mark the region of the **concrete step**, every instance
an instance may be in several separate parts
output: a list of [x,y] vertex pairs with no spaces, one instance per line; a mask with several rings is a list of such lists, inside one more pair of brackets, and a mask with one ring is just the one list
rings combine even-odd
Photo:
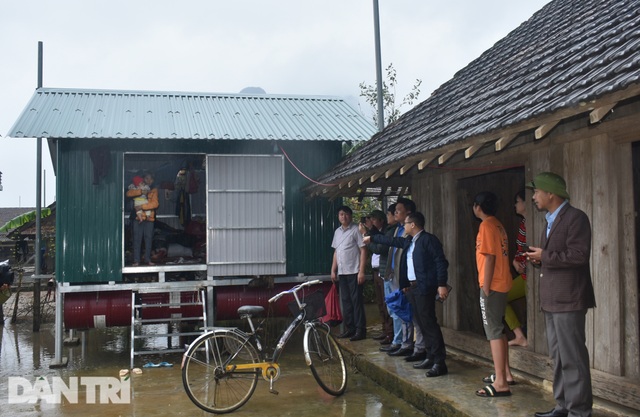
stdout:
[[[485,398],[477,396],[475,392],[488,384],[482,382],[482,378],[493,373],[493,364],[479,358],[448,348],[447,365],[449,373],[443,377],[427,378],[424,370],[415,370],[412,363],[406,362],[403,357],[392,357],[378,350],[381,345],[369,337],[364,340],[352,342],[347,339],[337,339],[351,364],[360,372],[393,394],[405,400],[429,416],[481,417],[510,416],[534,416],[534,412],[551,410],[555,405],[550,382],[514,371],[516,384],[511,387],[513,395],[509,397]],[[619,417],[637,415],[637,410],[623,409],[595,400],[593,417]],[[379,329],[373,329],[373,334],[380,334]]]

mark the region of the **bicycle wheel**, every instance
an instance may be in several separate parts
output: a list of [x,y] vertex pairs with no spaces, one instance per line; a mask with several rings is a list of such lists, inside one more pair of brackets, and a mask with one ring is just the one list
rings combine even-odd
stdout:
[[345,391],[347,383],[347,377],[346,364],[342,353],[337,343],[329,333],[328,329],[322,325],[318,324],[312,324],[306,328],[304,336],[304,349],[305,359],[312,372],[314,377],[322,389],[328,393],[335,396],[342,395]]
[[182,370],[183,385],[190,399],[200,408],[211,413],[221,414],[232,412],[246,403],[252,395],[256,387],[260,372],[259,368],[240,370],[234,369],[234,366],[256,363],[259,359],[255,348],[242,337],[230,331],[207,334],[196,340],[188,349],[184,356]]

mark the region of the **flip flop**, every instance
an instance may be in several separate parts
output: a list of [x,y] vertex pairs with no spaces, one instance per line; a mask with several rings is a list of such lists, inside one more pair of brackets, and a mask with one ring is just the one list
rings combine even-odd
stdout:
[[166,362],[162,362],[157,364],[150,362],[143,365],[144,368],[149,368],[168,367],[172,367],[173,365],[173,364]]
[[151,362],[149,362],[145,364],[144,363],[143,368],[156,368],[160,367],[160,364],[156,364]]
[[488,385],[483,388],[484,389],[478,390],[474,393],[480,397],[486,397],[484,398],[495,397],[502,397],[511,396],[513,392],[509,391],[498,391],[492,386],[494,385]]
[[[486,383],[490,384],[495,382],[496,375],[494,374],[492,374],[488,376],[483,378],[482,381]],[[511,386],[515,385],[518,383],[514,380],[510,381],[507,380],[507,384]]]

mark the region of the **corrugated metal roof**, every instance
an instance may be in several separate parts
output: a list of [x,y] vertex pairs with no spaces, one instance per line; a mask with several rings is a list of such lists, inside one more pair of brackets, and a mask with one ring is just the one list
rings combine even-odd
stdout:
[[577,108],[576,113],[588,111],[588,107],[579,105],[640,83],[640,0],[556,0],[551,2],[440,87],[428,98],[347,157],[328,173],[317,179],[323,183],[331,183],[363,174],[438,148],[476,136],[487,134],[563,109]]
[[337,97],[192,93],[41,88],[37,90],[7,136],[18,138],[25,137],[64,138],[181,139],[313,140],[358,141],[368,139],[377,131],[373,125],[342,99]]

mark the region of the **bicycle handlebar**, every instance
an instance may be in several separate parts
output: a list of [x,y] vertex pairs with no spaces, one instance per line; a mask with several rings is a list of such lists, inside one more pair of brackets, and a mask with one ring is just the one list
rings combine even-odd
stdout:
[[301,284],[295,286],[288,290],[279,293],[274,296],[268,300],[269,304],[276,301],[283,296],[287,294],[295,294],[301,289],[307,286],[315,285],[320,283],[323,281],[317,280],[311,280],[313,281],[308,281]]

